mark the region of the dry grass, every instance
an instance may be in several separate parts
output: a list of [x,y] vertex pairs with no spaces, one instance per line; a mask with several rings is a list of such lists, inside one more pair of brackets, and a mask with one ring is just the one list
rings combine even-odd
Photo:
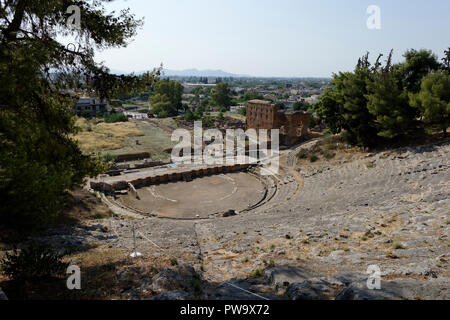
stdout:
[[8,296],[12,300],[69,300],[92,299],[116,299],[120,298],[120,288],[116,286],[117,278],[116,274],[118,269],[127,264],[126,258],[119,249],[94,248],[85,252],[70,256],[65,258],[69,263],[79,266],[81,270],[81,290],[68,290],[66,286],[66,277],[51,278],[33,281],[24,282],[10,280],[4,276],[0,276],[0,284]]
[[[114,155],[131,153],[148,152],[150,153],[153,160],[164,160],[169,158],[170,154],[165,152],[166,149],[172,148],[174,144],[171,141],[171,135],[162,128],[156,127],[145,121],[135,123],[137,126],[136,128],[142,132],[142,136],[138,137],[128,138],[121,148],[113,150],[107,150],[108,154]],[[135,144],[138,139],[139,145]]]
[[82,118],[77,120],[77,126],[79,126],[81,130],[74,138],[78,141],[83,151],[87,153],[98,152],[106,150],[115,150],[124,147],[128,138],[135,137],[139,137],[145,134],[137,128],[136,123],[132,122],[110,123],[101,122],[97,124],[95,120],[88,121]]
[[66,225],[75,224],[85,221],[104,219],[111,218],[114,214],[96,195],[90,193],[84,189],[79,188],[72,191],[68,191],[65,196],[65,207],[61,215],[56,222],[56,224],[62,224]]
[[166,126],[172,128],[178,128],[176,120],[173,118],[160,118],[158,119],[149,119],[149,122],[151,122],[159,124],[163,126]]
[[[102,246],[103,247],[93,247],[85,251],[66,256],[64,260],[73,265],[79,266],[81,271],[81,290],[68,290],[66,286],[66,276],[23,283],[11,280],[4,276],[0,272],[0,285],[11,300],[110,300],[125,299],[130,298],[123,292],[134,288],[138,288],[141,284],[141,277],[151,278],[161,270],[173,266],[174,262],[169,257],[153,256],[145,256],[140,259],[132,259],[125,253],[119,249]],[[149,297],[154,294],[150,289],[147,293],[142,292],[143,297]],[[124,270],[125,276],[118,277]]]
[[246,117],[240,114],[233,113],[229,112],[224,113],[224,116],[227,117],[228,117],[239,120],[244,121],[246,120]]
[[[87,120],[81,117],[77,122],[77,126],[80,127],[80,132],[74,137],[79,143],[84,153],[100,153],[113,155],[146,152],[150,152],[152,160],[167,160],[171,155],[165,151],[171,149],[174,145],[171,141],[171,134],[173,130],[168,126],[155,122],[157,120],[141,121],[133,121],[117,123],[105,123],[97,119]],[[167,124],[171,123],[172,119],[158,119],[158,121],[166,120]]]
[[72,256],[68,259],[79,265],[81,270],[83,271],[82,276],[83,285],[81,290],[77,292],[71,292],[73,295],[68,298],[73,299],[116,299],[120,298],[120,288],[116,287],[117,277],[117,270],[127,264],[126,259],[121,251],[118,249],[95,248],[86,252]]

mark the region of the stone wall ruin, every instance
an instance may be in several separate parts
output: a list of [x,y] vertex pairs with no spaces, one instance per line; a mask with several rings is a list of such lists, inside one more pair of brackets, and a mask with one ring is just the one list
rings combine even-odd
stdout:
[[309,134],[309,123],[311,118],[311,114],[303,111],[288,111],[280,110],[280,107],[267,101],[259,100],[251,100],[246,103],[246,123],[247,129],[264,129],[268,130],[275,129],[280,129],[280,143],[289,146],[300,142],[306,140]]

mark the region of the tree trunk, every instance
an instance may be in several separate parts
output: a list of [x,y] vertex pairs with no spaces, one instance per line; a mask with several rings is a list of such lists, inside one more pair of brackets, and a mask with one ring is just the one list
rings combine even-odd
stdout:
[[15,9],[14,17],[10,24],[9,24],[7,29],[6,29],[4,34],[6,38],[8,41],[12,41],[16,39],[17,35],[17,33],[20,29],[24,15],[26,3],[26,0],[18,0],[18,2]]

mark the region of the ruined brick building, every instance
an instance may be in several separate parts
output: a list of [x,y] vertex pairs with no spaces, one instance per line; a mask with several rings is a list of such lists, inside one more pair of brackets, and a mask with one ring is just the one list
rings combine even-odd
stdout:
[[288,111],[280,110],[280,107],[267,101],[259,100],[251,100],[246,103],[246,123],[247,129],[268,129],[280,129],[280,144],[282,144],[290,146],[305,140],[308,136],[309,132],[309,123],[311,118],[311,114],[303,111]]

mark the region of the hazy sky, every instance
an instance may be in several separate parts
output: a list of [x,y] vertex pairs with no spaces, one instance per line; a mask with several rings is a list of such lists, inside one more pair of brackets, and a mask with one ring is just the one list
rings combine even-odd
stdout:
[[[396,60],[400,59],[404,51],[409,48],[430,48],[442,58],[444,49],[450,47],[450,0],[444,0],[286,0],[117,0],[107,7],[115,10],[128,7],[139,17],[145,17],[145,24],[128,48],[108,50],[98,54],[98,61],[104,61],[108,67],[128,72],[151,69],[162,62],[165,68],[178,70],[191,68],[204,69],[221,69],[228,72],[258,76],[330,76],[334,72],[351,70],[360,56],[369,51],[374,59],[378,53],[388,53],[393,47]],[[369,5],[378,5],[381,10],[381,30],[369,30],[365,24],[369,16],[366,12]]]

